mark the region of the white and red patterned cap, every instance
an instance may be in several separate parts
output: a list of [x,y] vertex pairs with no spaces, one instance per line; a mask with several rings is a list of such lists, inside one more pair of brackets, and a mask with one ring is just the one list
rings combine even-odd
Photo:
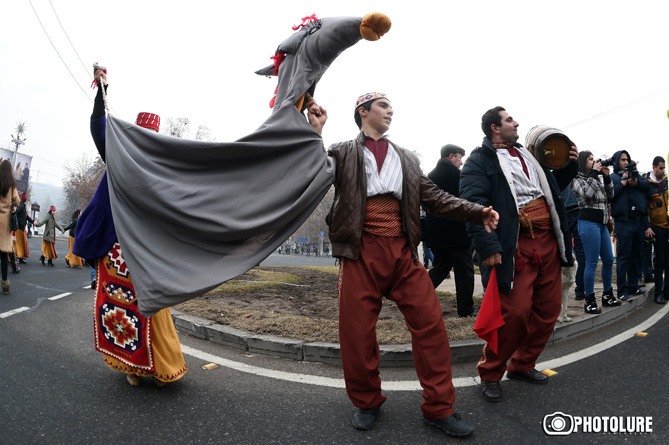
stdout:
[[362,105],[369,102],[374,100],[383,98],[388,100],[386,94],[377,92],[371,92],[360,96],[357,100],[355,108],[356,110]]
[[138,114],[136,121],[137,125],[148,129],[155,130],[157,133],[159,130],[160,122],[160,118],[157,114],[143,112]]

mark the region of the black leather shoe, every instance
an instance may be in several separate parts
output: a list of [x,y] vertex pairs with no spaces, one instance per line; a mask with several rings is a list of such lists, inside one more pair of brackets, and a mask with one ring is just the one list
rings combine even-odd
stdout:
[[502,395],[501,387],[499,381],[486,381],[481,378],[482,387],[481,394],[487,401],[495,403],[501,401]]
[[455,413],[450,416],[439,419],[428,419],[423,416],[423,422],[428,425],[437,427],[449,435],[460,437],[469,436],[475,429],[465,421],[461,419],[460,414]]
[[41,256],[40,259],[41,264],[44,266],[45,264],[45,257],[43,256]]
[[352,420],[352,424],[356,429],[365,430],[370,430],[374,425],[379,415],[379,409],[359,409],[354,413]]
[[479,313],[479,309],[478,308],[474,308],[468,315],[460,315],[460,314],[456,317],[461,318],[471,318],[471,317],[475,318],[477,317]]
[[655,303],[660,304],[666,304],[666,299],[661,295],[657,295],[659,296],[655,296]]
[[25,258],[19,258],[19,263],[26,264],[27,262]]
[[507,378],[515,380],[521,380],[529,383],[538,384],[544,384],[548,383],[549,377],[535,369],[531,370],[526,372],[507,372]]
[[96,282],[97,281],[93,280],[91,282],[91,289],[95,289],[95,286]]

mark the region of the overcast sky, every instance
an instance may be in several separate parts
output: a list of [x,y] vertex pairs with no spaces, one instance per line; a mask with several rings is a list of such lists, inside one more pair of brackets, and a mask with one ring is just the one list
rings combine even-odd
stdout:
[[193,134],[198,125],[207,125],[216,141],[231,142],[255,130],[271,112],[268,105],[277,81],[253,74],[268,64],[278,44],[292,34],[291,26],[314,12],[320,17],[361,16],[377,10],[388,15],[394,24],[388,34],[375,42],[362,41],[342,54],[320,81],[315,96],[330,116],[323,134],[325,145],[355,137],[358,131],[352,116],[356,97],[368,91],[386,92],[396,112],[389,134],[392,141],[421,153],[423,170],[429,173],[438,159],[441,145],[455,143],[469,152],[481,142],[480,117],[489,108],[502,104],[520,124],[521,143],[530,127],[542,123],[560,128],[581,148],[602,156],[626,148],[647,172],[655,155],[668,156],[669,66],[667,28],[669,1],[428,1],[248,1],[244,2],[147,0],[97,2],[70,0],[13,0],[0,4],[0,147],[12,148],[11,137],[18,122],[27,122],[26,142],[20,151],[33,156],[32,180],[61,185],[66,164],[72,166],[83,156],[98,156],[87,130],[95,91],[90,89],[92,65],[95,61],[108,67],[109,97],[113,115],[132,122],[138,112],[155,112],[163,118],[188,117]]

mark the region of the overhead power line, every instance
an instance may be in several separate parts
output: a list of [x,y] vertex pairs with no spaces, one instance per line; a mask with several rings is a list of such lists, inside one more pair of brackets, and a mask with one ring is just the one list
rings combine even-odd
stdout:
[[33,10],[35,15],[43,30],[54,50],[69,73],[79,88],[89,101],[93,102],[93,101],[86,92],[81,86],[72,72],[65,61],[60,54],[57,49],[50,37],[39,16],[32,3],[32,0],[28,0]]
[[88,76],[93,80],[93,76],[91,73],[90,67],[87,67],[82,60],[73,44],[60,20],[58,15],[51,1],[49,0],[50,5],[58,22],[70,45]]
[[633,105],[644,101],[664,93],[669,92],[669,88],[657,92],[650,95],[633,101],[628,103],[598,114],[593,116],[571,124],[561,127],[564,129],[578,125],[614,112]]

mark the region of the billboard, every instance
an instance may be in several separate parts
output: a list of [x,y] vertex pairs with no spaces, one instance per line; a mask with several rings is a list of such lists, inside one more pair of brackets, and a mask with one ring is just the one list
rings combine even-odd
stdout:
[[11,150],[0,148],[0,162],[5,159],[7,159],[13,164],[13,172],[17,185],[17,189],[19,193],[25,192],[27,193],[29,181],[32,158],[32,156],[20,153],[15,153]]

